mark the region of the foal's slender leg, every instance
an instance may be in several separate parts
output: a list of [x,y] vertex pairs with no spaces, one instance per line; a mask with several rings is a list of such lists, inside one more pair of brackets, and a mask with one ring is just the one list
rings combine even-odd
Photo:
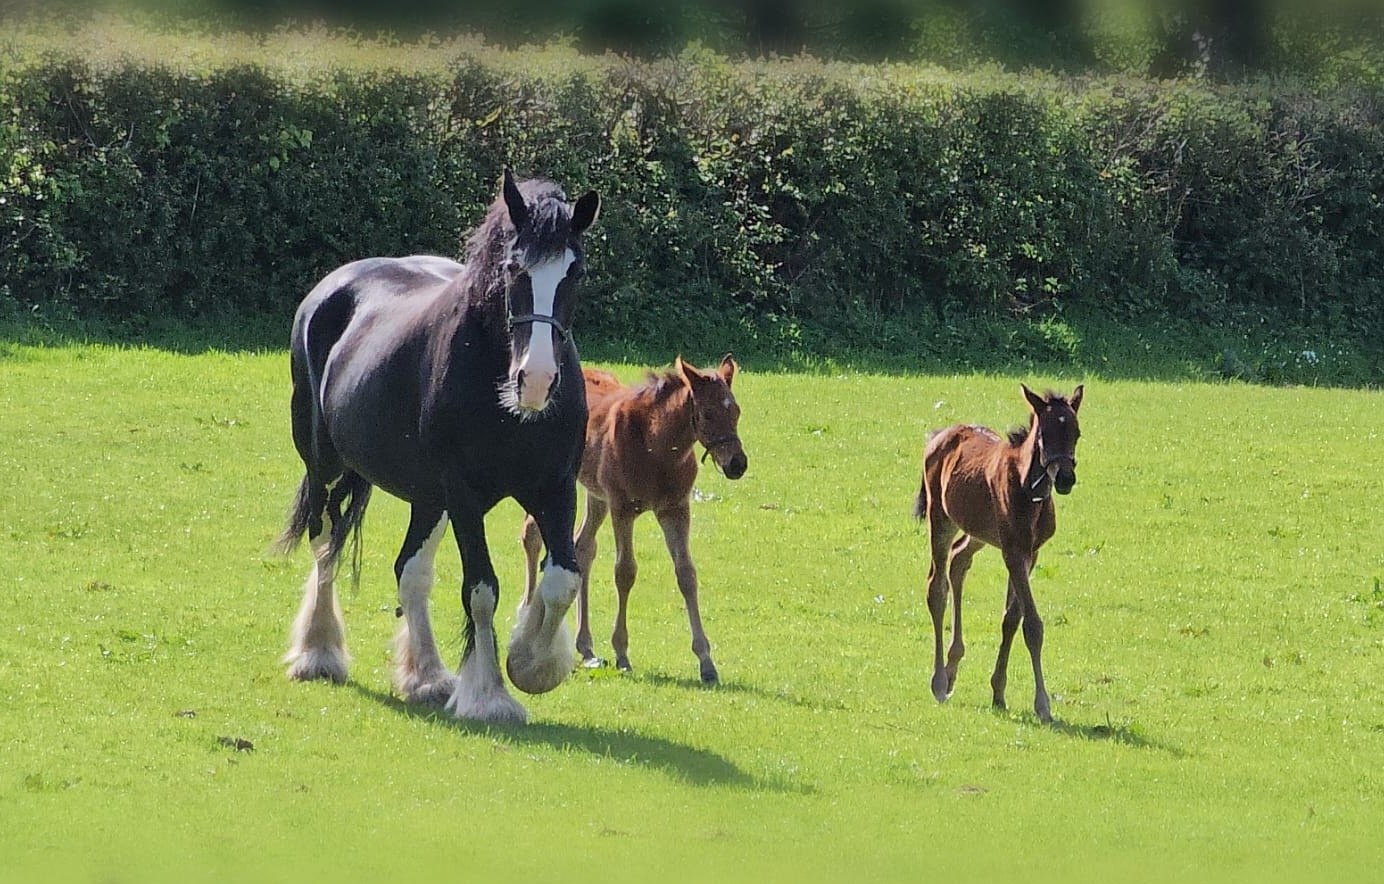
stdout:
[[524,723],[527,719],[527,712],[509,693],[500,674],[494,621],[499,589],[484,534],[483,509],[473,505],[459,513],[449,500],[450,519],[463,562],[462,600],[466,621],[466,641],[453,691],[444,708],[455,717],[497,723]]
[[719,677],[710,652],[710,644],[703,628],[699,609],[698,594],[698,577],[690,552],[690,509],[685,501],[678,505],[658,511],[655,515],[663,531],[666,544],[673,561],[678,587],[683,596],[688,615],[692,640],[692,650],[699,660],[701,681],[708,685],[717,683]]
[[959,664],[965,653],[962,622],[962,594],[964,580],[976,553],[985,545],[971,535],[964,535],[952,544],[950,552],[949,579],[953,597],[953,630],[952,641],[947,653],[947,693],[950,694],[954,688]]
[[526,515],[521,530],[521,543],[525,551],[526,563],[526,577],[524,599],[525,605],[530,601],[537,584],[537,572],[543,544],[543,538],[535,520],[530,516]]
[[597,532],[610,510],[607,502],[587,492],[585,517],[577,533],[575,544],[578,565],[581,575],[581,584],[577,602],[578,614],[578,628],[576,638],[576,648],[586,666],[599,667],[605,663],[595,656],[590,624],[589,603],[589,589],[591,570],[597,551]]
[[345,647],[344,622],[334,586],[336,560],[329,550],[333,522],[329,512],[324,516],[320,533],[308,539],[314,559],[314,565],[305,583],[302,600],[290,632],[290,646],[282,661],[290,665],[286,674],[293,680],[311,680],[324,679],[339,683],[346,681],[350,657]]
[[616,664],[618,669],[627,671],[632,669],[628,654],[627,607],[629,595],[636,578],[638,569],[633,550],[633,524],[636,514],[627,510],[613,510],[611,516],[615,550],[614,578],[617,592],[617,613],[611,638],[612,646],[616,653]]
[[1006,709],[1005,693],[1007,682],[1007,668],[1012,642],[1022,616],[1023,610],[1015,589],[1012,575],[1009,580],[1001,631],[1001,639],[995,669],[991,678],[994,706],[999,709]]
[[447,527],[447,514],[439,508],[414,506],[406,536],[394,566],[402,617],[395,639],[395,685],[408,702],[443,704],[448,700],[455,686],[450,673],[442,662],[435,639],[429,613],[429,600],[434,578],[434,559]]
[[1041,663],[1041,656],[1044,634],[1044,624],[1038,612],[1029,581],[1029,576],[1034,563],[1034,557],[1029,557],[1025,562],[1025,567],[1017,582],[1017,592],[1018,598],[1023,607],[1023,620],[1022,625],[1025,642],[1030,654],[1034,676],[1035,688],[1034,711],[1042,723],[1051,723],[1052,719],[1049,696],[1046,690]]
[[943,661],[943,621],[947,601],[949,556],[952,548],[952,542],[959,530],[956,525],[941,513],[929,510],[928,516],[931,550],[931,561],[928,577],[927,601],[934,628],[934,671],[930,687],[938,702],[944,702],[949,698],[951,683]]

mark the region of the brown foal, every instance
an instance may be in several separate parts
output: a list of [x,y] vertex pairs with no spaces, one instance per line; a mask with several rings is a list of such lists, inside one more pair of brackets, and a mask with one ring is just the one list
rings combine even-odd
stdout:
[[[927,521],[932,549],[928,583],[928,604],[934,627],[935,647],[932,692],[940,703],[950,697],[965,648],[962,636],[962,584],[975,554],[987,544],[1000,548],[1009,576],[997,662],[991,680],[994,706],[1004,709],[1008,659],[1013,638],[1020,623],[1031,658],[1035,682],[1034,712],[1045,723],[1053,720],[1040,662],[1044,628],[1028,581],[1040,547],[1054,535],[1056,523],[1052,491],[1067,495],[1076,482],[1075,450],[1080,434],[1077,415],[1084,388],[1078,385],[1069,399],[1052,393],[1040,397],[1021,384],[1031,412],[1029,427],[1011,432],[1007,441],[985,427],[958,424],[935,433],[926,444],[922,481],[915,508],[916,517]],[[943,622],[949,585],[954,598],[952,643],[943,664]]]
[[[588,603],[590,568],[597,551],[597,529],[609,514],[614,535],[616,557],[614,572],[618,606],[611,640],[619,669],[631,670],[628,654],[627,601],[637,573],[633,547],[633,523],[641,513],[652,511],[663,532],[689,618],[693,652],[699,660],[701,681],[713,685],[719,678],[700,617],[697,574],[690,552],[690,496],[699,469],[693,443],[700,443],[727,478],[738,479],[746,472],[747,459],[737,432],[740,409],[730,388],[739,366],[729,353],[715,370],[700,370],[678,356],[673,368],[636,386],[625,386],[610,373],[584,368],[589,415],[579,481],[587,489],[585,517],[574,540],[582,578],[578,601],[577,649],[587,666],[602,665],[593,652]],[[542,538],[532,518],[524,520],[523,541],[528,559],[527,592],[533,592]]]

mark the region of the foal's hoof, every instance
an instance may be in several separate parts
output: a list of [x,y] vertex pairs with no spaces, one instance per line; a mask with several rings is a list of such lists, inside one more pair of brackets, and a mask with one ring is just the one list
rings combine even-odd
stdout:
[[936,700],[940,703],[945,703],[948,699],[951,693],[951,682],[948,678],[945,672],[939,672],[932,677],[931,686],[931,690]]
[[702,664],[699,675],[704,686],[713,686],[719,684],[719,676],[714,664],[709,662]]
[[605,668],[608,664],[604,659],[593,656],[584,658],[580,664],[582,668],[592,670]]

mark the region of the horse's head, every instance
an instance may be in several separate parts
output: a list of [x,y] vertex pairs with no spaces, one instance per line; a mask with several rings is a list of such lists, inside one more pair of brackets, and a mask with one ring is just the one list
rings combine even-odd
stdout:
[[727,354],[716,370],[703,371],[677,356],[675,367],[691,394],[693,428],[696,439],[705,449],[703,460],[709,454],[718,468],[731,480],[739,479],[747,470],[747,458],[738,434],[739,406],[731,390],[731,384],[739,367],[731,354]]
[[1035,492],[1041,491],[1040,486],[1045,477],[1059,494],[1068,494],[1076,483],[1076,448],[1080,435],[1077,413],[1083,397],[1083,385],[1078,385],[1069,398],[1052,393],[1039,397],[1026,386],[1021,384],[1022,390],[1033,414],[1033,432],[1035,436],[1035,463],[1031,473],[1030,484]]
[[507,378],[500,391],[507,406],[522,418],[537,416],[547,409],[558,382],[564,348],[571,347],[570,327],[577,301],[577,285],[586,270],[580,236],[596,221],[600,205],[599,195],[592,190],[570,205],[561,190],[548,181],[528,181],[518,185],[509,169],[505,171],[501,194],[511,230],[502,267],[507,324],[509,329],[511,356]]

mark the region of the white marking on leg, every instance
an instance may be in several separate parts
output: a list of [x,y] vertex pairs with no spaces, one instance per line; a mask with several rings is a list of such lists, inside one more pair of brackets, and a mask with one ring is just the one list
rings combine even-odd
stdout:
[[395,686],[409,702],[441,703],[447,700],[452,691],[451,674],[441,661],[430,620],[429,600],[434,578],[434,562],[436,553],[449,525],[445,511],[439,521],[422,545],[405,564],[400,574],[398,591],[403,617],[395,637]]
[[334,587],[334,568],[326,564],[330,533],[329,527],[323,534],[308,540],[316,560],[304,586],[302,602],[291,629],[289,649],[282,660],[289,665],[287,676],[294,680],[326,679],[339,683],[346,681],[350,658],[345,646],[344,621]]
[[575,665],[575,646],[564,617],[575,600],[581,585],[581,573],[550,564],[544,571],[536,598],[520,605],[509,646],[506,669],[516,687],[528,693],[544,693],[558,686],[571,672]]
[[524,723],[527,719],[527,711],[508,694],[498,668],[498,651],[494,628],[494,616],[498,593],[493,585],[482,583],[471,589],[471,613],[474,630],[474,644],[470,654],[465,658],[455,681],[454,690],[446,705],[447,711],[456,717],[494,723]]

